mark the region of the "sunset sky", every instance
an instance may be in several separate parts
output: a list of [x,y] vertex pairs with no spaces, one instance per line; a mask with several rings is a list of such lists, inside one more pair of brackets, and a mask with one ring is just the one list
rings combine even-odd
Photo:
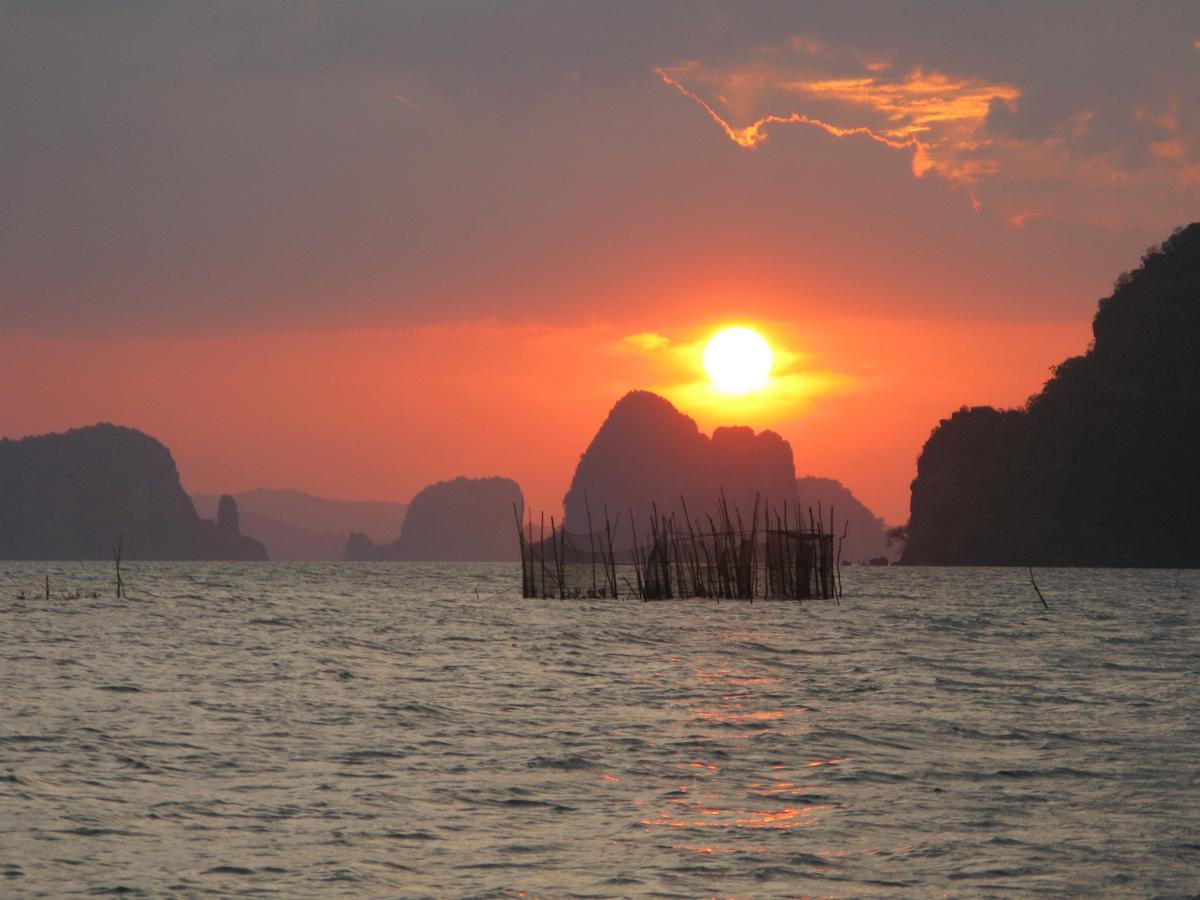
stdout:
[[[292,487],[331,497],[407,500],[426,483],[459,475],[515,477],[535,508],[558,511],[576,461],[614,401],[633,387],[660,391],[701,424],[771,427],[793,443],[798,473],[838,477],[889,522],[905,521],[916,455],[935,423],[962,404],[1020,405],[1062,359],[1086,349],[1095,303],[1149,246],[1200,215],[1200,4],[1194,3],[951,3],[165,3],[4,3],[0,19],[0,436],[15,437],[108,420],[141,428],[170,446],[189,491]],[[777,363],[769,389],[737,399],[714,395],[699,364],[703,342],[724,325],[751,325],[771,341]]]

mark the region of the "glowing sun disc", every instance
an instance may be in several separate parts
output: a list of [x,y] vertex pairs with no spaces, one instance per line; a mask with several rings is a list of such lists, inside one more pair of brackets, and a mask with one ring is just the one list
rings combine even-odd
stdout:
[[766,385],[773,363],[772,351],[766,340],[755,331],[742,327],[724,329],[712,337],[704,349],[702,358],[703,366],[714,386],[721,392],[738,395],[762,388]]

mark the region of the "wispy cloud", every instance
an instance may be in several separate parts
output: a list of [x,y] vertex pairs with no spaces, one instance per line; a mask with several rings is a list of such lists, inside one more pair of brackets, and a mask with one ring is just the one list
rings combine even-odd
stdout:
[[777,124],[803,124],[817,127],[836,137],[861,135],[896,149],[913,148],[919,152],[920,144],[912,138],[900,140],[887,137],[863,126],[846,128],[834,125],[817,118],[794,112],[784,116],[771,114],[763,116],[744,126],[735,127],[695,93],[685,87],[663,69],[655,70],[664,81],[700,105],[716,123],[722,127],[730,139],[740,146],[749,149],[755,147],[767,139],[766,126]]
[[[1197,101],[1173,96],[1146,98],[1131,106],[1127,98],[1089,97],[1047,116],[1044,91],[1027,115],[1025,90],[1016,83],[922,66],[898,70],[887,58],[839,48],[806,34],[773,47],[760,47],[740,61],[715,66],[693,59],[654,68],[659,78],[702,110],[732,142],[749,151],[763,146],[774,129],[787,125],[809,126],[837,138],[861,138],[909,156],[914,177],[937,176],[959,187],[977,210],[989,205],[1017,228],[1034,218],[1078,218],[1100,224],[1128,223],[1132,207],[1138,206],[1170,221],[1185,213],[1197,198],[1173,204],[1153,200],[1200,185],[1200,132]],[[1033,204],[1048,206],[1046,212],[1028,213]]]
[[[694,60],[679,65],[655,69],[661,79],[704,109],[733,142],[749,150],[767,140],[771,125],[800,124],[816,127],[835,137],[864,137],[893,149],[912,151],[912,172],[919,178],[932,170],[952,180],[970,184],[995,164],[978,154],[988,141],[979,132],[994,104],[1015,105],[1021,94],[1016,86],[916,69],[902,75],[889,74],[887,62],[859,63],[867,73],[838,77],[819,71],[795,72],[777,62],[740,69],[709,69]],[[732,106],[729,96],[738,96],[743,103],[808,101],[830,111],[823,116],[797,111],[761,114],[744,125],[735,125],[713,105]],[[832,121],[837,114],[845,117],[842,122]],[[700,93],[712,94],[711,102]]]
[[1008,217],[1009,222],[1014,228],[1022,229],[1031,221],[1039,219],[1052,219],[1057,218],[1053,215],[1043,211],[1027,211],[1014,214]]

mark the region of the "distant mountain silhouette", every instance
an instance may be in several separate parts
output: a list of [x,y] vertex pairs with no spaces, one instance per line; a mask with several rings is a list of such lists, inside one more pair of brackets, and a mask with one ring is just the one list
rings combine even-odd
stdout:
[[756,493],[776,506],[796,500],[795,473],[791,445],[771,430],[757,433],[745,426],[716,428],[711,438],[700,432],[696,423],[663,398],[648,391],[633,391],[618,400],[581,458],[564,501],[567,531],[587,533],[589,505],[594,529],[602,526],[606,505],[611,519],[619,515],[627,524],[631,507],[639,527],[647,521],[655,502],[662,513],[680,509],[680,497],[684,498],[693,519],[711,512],[722,489],[731,505],[737,504],[746,518],[751,514]]
[[[381,501],[346,501],[318,497],[296,490],[255,489],[234,495],[240,509],[243,529],[263,542],[272,560],[343,560],[349,533],[359,531],[375,543],[387,543],[400,536],[406,508],[405,504]],[[216,516],[218,499],[217,495],[194,495],[193,500],[200,515],[207,517]]]
[[1065,360],[1023,410],[998,411],[987,407],[963,408],[938,424],[921,453],[912,492],[905,564],[951,564],[1153,566],[1200,567],[1200,222],[1175,232],[1163,245],[1146,253],[1139,268],[1118,278],[1111,296],[1101,300],[1093,324],[1094,342],[1084,355]]
[[261,543],[240,533],[236,503],[229,497],[221,498],[219,523],[199,518],[181,484],[171,452],[158,441],[134,429],[104,423],[63,433],[0,441],[0,559],[108,559],[119,537],[123,534],[123,555],[128,559],[231,560],[260,560],[268,558]]
[[817,509],[819,505],[827,522],[832,507],[836,522],[836,533],[840,539],[845,527],[845,541],[842,547],[842,560],[859,563],[884,558],[892,562],[898,555],[898,549],[889,546],[886,534],[886,525],[847,488],[835,479],[811,476],[796,479],[796,486],[801,509]]
[[520,559],[513,512],[513,503],[523,512],[524,502],[520,487],[509,478],[493,477],[476,479],[461,477],[427,486],[414,497],[408,508],[400,538],[380,547],[362,533],[353,532],[346,543],[345,558],[349,560],[475,561],[504,561]]

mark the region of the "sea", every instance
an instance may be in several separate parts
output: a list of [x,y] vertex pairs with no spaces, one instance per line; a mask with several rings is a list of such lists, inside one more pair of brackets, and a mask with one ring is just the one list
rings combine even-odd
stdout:
[[122,563],[127,597],[116,598],[111,563],[0,563],[0,896],[559,897],[1196,896],[1200,891],[1200,571],[1036,569],[1044,607],[1023,569],[846,568],[841,602],[523,600],[518,566],[503,564],[292,564]]

